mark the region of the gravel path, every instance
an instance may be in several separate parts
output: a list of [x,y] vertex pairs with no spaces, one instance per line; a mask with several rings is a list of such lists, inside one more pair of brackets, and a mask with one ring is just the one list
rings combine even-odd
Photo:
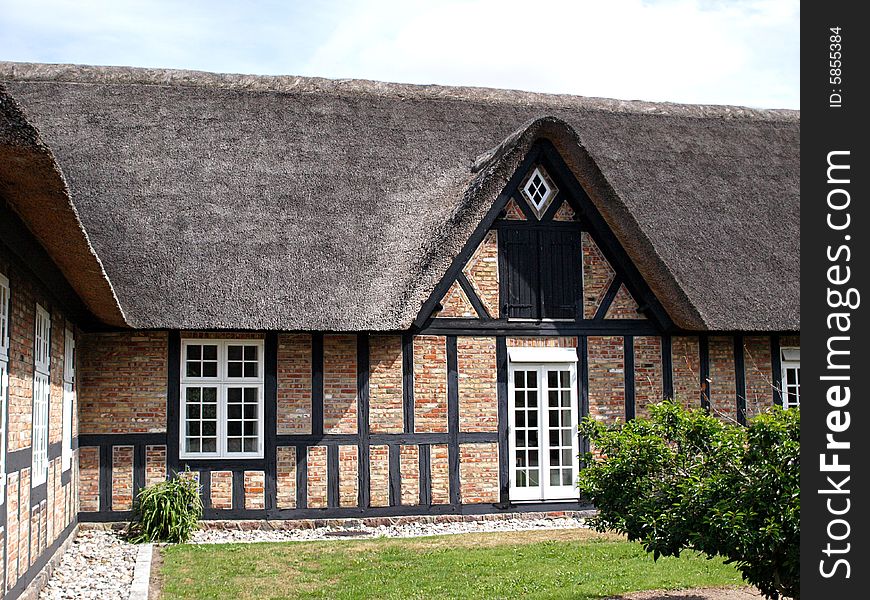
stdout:
[[757,589],[749,587],[732,588],[711,588],[691,589],[675,591],[651,591],[634,593],[621,596],[611,600],[758,600],[762,599],[762,595]]
[[122,540],[112,531],[80,530],[46,585],[39,594],[40,600],[80,599],[85,600],[127,600],[129,593],[138,547]]
[[255,530],[251,531],[231,530],[208,530],[196,532],[191,542],[199,544],[222,543],[305,541],[335,539],[363,539],[375,537],[386,537],[403,538],[450,534],[557,529],[585,528],[584,519],[579,517],[545,517],[537,519],[518,519],[486,520],[465,522],[419,523],[409,523],[371,527],[360,524],[348,527],[338,523],[334,526],[287,530]]

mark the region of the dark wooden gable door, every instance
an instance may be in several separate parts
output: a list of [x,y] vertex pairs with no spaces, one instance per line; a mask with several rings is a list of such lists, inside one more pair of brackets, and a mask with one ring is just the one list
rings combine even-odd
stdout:
[[531,319],[538,318],[539,262],[539,246],[536,231],[530,228],[514,229],[509,228],[502,231],[503,247],[505,254],[506,285],[504,291],[507,297],[503,299],[504,311],[508,318],[520,318]]
[[581,252],[579,230],[564,228],[537,228],[524,226],[515,228],[502,228],[501,233],[503,241],[505,285],[503,291],[504,314],[510,319],[576,319],[581,280],[580,259]]
[[578,300],[580,293],[581,270],[580,263],[581,248],[579,232],[575,230],[539,230],[540,266],[541,319],[573,319],[577,317]]

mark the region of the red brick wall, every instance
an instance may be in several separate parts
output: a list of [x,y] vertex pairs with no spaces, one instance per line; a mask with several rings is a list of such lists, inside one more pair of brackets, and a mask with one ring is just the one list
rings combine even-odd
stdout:
[[648,404],[660,402],[663,398],[662,339],[657,336],[635,336],[634,340],[635,368],[634,376],[635,386],[635,408],[637,416],[649,416]]
[[718,336],[710,336],[709,341],[710,405],[712,413],[730,422],[737,422],[736,389],[734,351],[734,341],[732,337]]
[[17,581],[18,548],[20,526],[18,519],[20,507],[19,498],[19,490],[20,476],[19,472],[12,472],[7,477],[7,529],[8,533],[7,542],[7,553],[6,557],[7,565],[7,589],[11,589]]
[[79,450],[79,479],[80,485],[79,492],[80,510],[87,512],[96,512],[100,510],[99,501],[99,472],[100,464],[99,447],[81,447]]
[[84,333],[78,341],[78,390],[80,433],[87,434],[164,432],[166,428],[168,337],[167,332]]
[[10,340],[8,371],[9,380],[8,415],[8,452],[30,447],[31,443],[32,422],[33,358],[35,318],[35,302],[44,301],[42,297],[35,296],[30,283],[16,272],[6,271],[10,283],[11,297],[9,330]]
[[324,335],[323,382],[324,390],[323,413],[325,433],[357,433],[357,360],[356,351],[357,337],[353,335]]
[[419,505],[419,449],[417,445],[402,445],[400,448],[400,467],[401,501],[402,505]]
[[261,510],[265,508],[265,473],[262,471],[244,471],[244,501],[246,510]]
[[308,446],[307,474],[307,502],[309,508],[323,508],[327,506],[327,446]]
[[279,509],[296,508],[296,447],[277,447],[277,476],[276,480],[277,494],[277,506]]
[[496,342],[494,337],[457,337],[458,369],[458,387],[460,430],[471,432],[498,431],[497,379],[496,360]]
[[554,221],[565,222],[570,222],[574,220],[575,216],[575,212],[571,207],[567,200],[563,200],[556,213],[554,214],[553,219]]
[[508,337],[505,344],[509,347],[546,347],[569,348],[576,348],[577,344],[577,337]]
[[358,479],[358,447],[354,445],[341,445],[339,448],[339,502],[341,507],[355,507],[359,504]]
[[133,446],[113,446],[112,453],[112,510],[118,511],[129,510],[132,508],[133,495],[133,458],[134,450]]
[[167,475],[166,470],[166,446],[162,445],[146,445],[145,464],[145,485],[148,486],[165,480]]
[[480,503],[495,503],[499,501],[499,476],[498,443],[467,443],[460,445],[460,492],[461,502],[469,504]]
[[638,304],[624,285],[620,285],[616,295],[606,313],[605,319],[643,319],[647,318],[643,314],[638,312]]
[[747,418],[754,416],[773,405],[774,391],[775,386],[772,371],[771,342],[769,337],[763,336],[746,336],[744,340],[744,360],[746,391],[746,412]]
[[389,506],[389,446],[385,445],[371,445],[370,450],[370,505],[374,507],[382,507]]
[[232,503],[232,495],[233,471],[211,471],[210,476],[210,486],[211,508],[222,510],[228,510],[233,508]]
[[682,405],[691,408],[700,408],[700,367],[699,338],[694,336],[673,336],[672,341],[672,359],[673,381],[675,398],[679,400]]
[[403,367],[402,336],[372,335],[370,339],[370,403],[369,414],[370,432],[375,433],[401,433],[403,429]]
[[307,334],[280,334],[278,341],[278,361],[277,426],[278,434],[311,434],[312,375],[311,336]]
[[414,386],[415,432],[447,432],[447,385],[446,340],[445,336],[416,336],[413,341],[414,353]]
[[625,414],[624,363],[624,342],[622,336],[589,336],[587,339],[589,388],[588,392],[589,404],[589,414],[600,421],[609,422],[624,420]]
[[439,317],[462,318],[477,318],[478,316],[470,301],[458,282],[454,282],[439,303],[444,307],[433,316]]
[[605,295],[615,275],[614,271],[592,238],[586,231],[582,235],[583,301],[583,309],[584,317],[588,319],[593,318]]
[[467,264],[463,267],[463,272],[491,317],[495,318],[500,317],[498,257],[498,244],[497,231],[493,230],[488,232]]
[[431,500],[432,504],[449,504],[450,498],[449,466],[448,447],[446,444],[436,444],[430,446],[430,466]]
[[511,198],[506,205],[505,210],[505,220],[519,220],[523,221],[527,219],[526,218],[522,210],[519,206],[514,198]]

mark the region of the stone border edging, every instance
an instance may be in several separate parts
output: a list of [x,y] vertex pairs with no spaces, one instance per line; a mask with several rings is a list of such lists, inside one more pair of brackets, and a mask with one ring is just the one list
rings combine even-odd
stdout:
[[149,589],[153,548],[153,544],[147,543],[139,546],[135,563],[133,579],[129,596],[129,600],[148,600]]

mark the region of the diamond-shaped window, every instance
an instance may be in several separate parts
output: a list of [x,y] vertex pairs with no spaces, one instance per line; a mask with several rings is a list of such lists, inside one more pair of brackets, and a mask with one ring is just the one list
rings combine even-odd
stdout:
[[549,207],[558,192],[558,190],[541,166],[536,166],[527,177],[521,189],[522,195],[535,213],[539,220]]

